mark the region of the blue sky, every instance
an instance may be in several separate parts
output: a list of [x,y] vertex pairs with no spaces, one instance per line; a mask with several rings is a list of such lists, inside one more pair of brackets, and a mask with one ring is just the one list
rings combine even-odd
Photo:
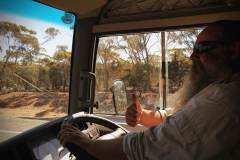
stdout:
[[11,14],[15,14],[33,19],[38,19],[43,20],[47,22],[52,22],[60,25],[67,26],[71,26],[63,23],[60,17],[61,17],[64,15],[64,11],[59,10],[39,3],[32,0],[0,0],[0,11],[11,13]]
[[[45,41],[46,36],[45,31],[48,27],[53,27],[59,30],[61,34],[60,34],[54,39],[42,45],[41,47],[45,48],[47,53],[51,56],[54,54],[57,45],[64,45],[68,46],[68,51],[71,51],[72,44],[73,30],[69,28],[74,25],[74,22],[70,24],[66,24],[60,19],[64,16],[64,11],[59,10],[36,2],[31,0],[0,0],[0,21],[7,21],[25,26],[29,29],[31,29],[37,32],[37,37],[40,44]],[[6,47],[4,40],[0,41],[2,48]],[[1,55],[1,57],[5,55]]]

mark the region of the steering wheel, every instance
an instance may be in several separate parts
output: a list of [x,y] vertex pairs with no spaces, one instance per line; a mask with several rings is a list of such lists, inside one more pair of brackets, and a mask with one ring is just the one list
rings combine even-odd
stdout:
[[[69,116],[65,119],[63,123],[69,123],[77,127],[90,138],[93,139],[110,139],[119,137],[128,133],[129,131],[112,121],[95,115],[94,115],[81,112],[74,114],[71,116]],[[66,146],[72,155],[73,154],[77,159],[86,160],[96,160],[96,158],[91,155],[83,149],[72,143],[67,143]],[[102,130],[104,127],[108,130],[107,132]]]

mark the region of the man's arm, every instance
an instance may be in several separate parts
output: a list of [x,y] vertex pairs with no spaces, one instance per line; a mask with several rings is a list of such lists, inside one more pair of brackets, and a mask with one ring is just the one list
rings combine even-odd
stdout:
[[162,117],[161,112],[157,111],[153,111],[144,109],[142,109],[142,113],[140,118],[139,123],[147,127],[151,127],[159,124],[163,122],[163,115]]
[[123,137],[120,137],[120,138],[109,140],[97,140],[92,143],[87,149],[86,147],[86,151],[95,157],[100,160],[113,160],[111,159],[120,160],[127,160],[127,158],[124,152],[123,151]]
[[158,111],[154,111],[148,110],[142,108],[140,103],[137,99],[135,95],[134,94],[132,98],[133,102],[132,105],[130,105],[127,109],[125,117],[126,119],[127,124],[133,127],[137,125],[137,124],[141,124],[147,127],[149,127],[157,125],[163,122],[163,121],[166,117],[166,112],[162,110]]

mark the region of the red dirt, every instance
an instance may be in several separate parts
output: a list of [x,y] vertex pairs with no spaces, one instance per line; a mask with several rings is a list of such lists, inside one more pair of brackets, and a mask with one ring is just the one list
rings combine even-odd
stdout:
[[50,118],[61,117],[67,113],[68,99],[68,93],[58,92],[51,93],[43,92],[45,93],[39,92],[10,92],[12,93],[0,94],[0,115],[3,114],[16,117],[16,116],[21,117],[33,117]]

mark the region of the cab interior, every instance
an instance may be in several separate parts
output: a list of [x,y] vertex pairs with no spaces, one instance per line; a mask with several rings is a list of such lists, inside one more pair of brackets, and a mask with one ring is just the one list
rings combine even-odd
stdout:
[[[57,139],[57,135],[63,122],[69,121],[85,132],[93,139],[105,139],[124,135],[129,132],[136,131],[144,129],[144,126],[130,127],[125,123],[124,117],[124,113],[119,115],[115,114],[111,115],[98,114],[94,111],[104,105],[96,96],[96,79],[100,76],[96,72],[98,57],[98,49],[100,41],[106,37],[139,34],[152,33],[170,31],[178,29],[201,28],[212,22],[219,20],[240,20],[240,2],[236,0],[170,0],[166,1],[162,0],[94,0],[89,1],[83,0],[34,0],[41,5],[45,5],[62,10],[75,16],[75,20],[72,50],[68,112],[67,116],[54,120],[22,133],[1,143],[0,146],[0,151],[2,159],[14,159],[18,160],[35,159],[46,159],[44,158],[57,159],[96,159],[86,153],[83,149],[79,150],[73,145],[68,146],[67,149],[60,145]],[[166,85],[161,85],[161,99],[159,106],[163,109],[167,107],[167,89]],[[161,55],[161,78],[164,79],[167,69],[163,66],[167,63],[165,57]],[[160,52],[164,52],[163,47]],[[114,78],[112,82],[117,82]]]

